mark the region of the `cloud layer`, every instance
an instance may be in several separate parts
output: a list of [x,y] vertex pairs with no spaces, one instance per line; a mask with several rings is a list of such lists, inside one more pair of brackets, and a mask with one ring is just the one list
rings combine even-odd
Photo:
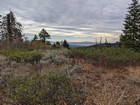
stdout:
[[120,34],[122,29],[123,29],[123,22],[125,15],[127,11],[128,4],[130,4],[131,0],[82,0],[31,0],[0,0],[0,14],[4,14],[9,12],[9,10],[11,10],[15,12],[17,18],[23,25],[23,33],[28,35],[30,39],[32,34],[36,34],[43,28],[45,28],[52,36],[52,40],[61,40],[66,39],[69,41],[95,41],[95,38],[99,38],[100,36],[109,38],[110,41],[114,41],[118,40]]

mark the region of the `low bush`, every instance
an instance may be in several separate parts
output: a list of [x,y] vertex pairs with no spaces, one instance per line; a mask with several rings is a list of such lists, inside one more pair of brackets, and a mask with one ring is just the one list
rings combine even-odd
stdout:
[[51,49],[51,45],[49,45],[45,43],[42,42],[42,40],[35,40],[37,41],[33,41],[32,44],[31,44],[34,49]]
[[7,50],[0,50],[0,55],[6,56],[7,57],[9,61],[16,61],[17,63],[21,62],[35,64],[33,63],[38,63],[42,57],[43,55],[40,53],[36,51],[29,51],[26,49],[11,49]]
[[56,50],[54,49],[58,50],[56,49],[62,49],[63,47],[62,46],[57,44],[53,44],[51,47],[51,49]]
[[133,51],[135,50],[129,49],[125,49],[117,47],[92,47],[88,48],[83,48],[71,49],[69,52],[69,54],[71,57],[82,58],[86,60],[91,61],[96,64],[101,66],[102,65],[118,67],[122,66],[126,66],[130,65],[131,66],[139,64],[140,60],[140,53],[138,52]]
[[68,76],[64,74],[56,73],[53,72],[48,75],[44,75],[36,74],[29,76],[21,77],[23,76],[15,76],[17,75],[10,76],[9,80],[6,81],[5,85],[2,85],[5,92],[5,96],[13,100],[14,100],[15,104],[26,105],[56,105],[62,100],[70,104],[68,105],[72,105],[78,101],[79,101],[78,92],[74,91],[74,89],[71,84],[73,84],[72,83],[71,79],[67,77]]
[[[58,101],[62,99],[66,101],[67,102],[71,100],[72,102],[71,98],[73,97],[71,97],[72,91],[71,82],[73,81],[69,80],[71,79],[66,76],[68,75],[57,73],[59,74],[55,73],[50,73],[47,78],[48,84],[48,88],[50,89],[48,93],[47,94],[48,99],[47,97],[47,99],[49,103],[54,103],[55,105]],[[53,98],[50,98],[51,97]]]
[[33,105],[43,103],[45,103],[45,95],[48,91],[49,90],[47,86],[46,76],[45,78],[45,76],[33,75],[35,76],[27,77],[11,77],[11,79],[10,79],[6,88],[8,89],[6,89],[7,97],[8,97],[14,100],[17,104],[26,105]]

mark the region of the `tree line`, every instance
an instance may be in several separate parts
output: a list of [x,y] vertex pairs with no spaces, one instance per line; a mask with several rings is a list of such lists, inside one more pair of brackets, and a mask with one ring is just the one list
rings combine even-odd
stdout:
[[[22,31],[22,27],[21,23],[17,22],[13,12],[11,10],[9,13],[4,16],[0,15],[0,47],[3,47],[8,48],[20,46],[20,47],[24,45],[24,43]],[[41,40],[43,44],[44,43],[45,43],[49,45],[52,44],[48,41],[46,41],[46,39],[50,39],[51,37],[51,35],[44,29],[43,29],[39,32],[38,36],[40,37],[38,39],[37,35],[35,35],[32,41],[32,42],[37,40]],[[62,44],[63,47],[69,48],[69,45],[65,39]],[[60,43],[58,42],[56,43],[54,44],[56,44]]]

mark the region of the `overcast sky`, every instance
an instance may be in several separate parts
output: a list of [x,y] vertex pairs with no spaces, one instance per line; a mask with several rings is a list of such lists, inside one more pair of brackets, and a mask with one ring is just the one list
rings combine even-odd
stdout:
[[101,35],[104,39],[106,37],[110,41],[117,41],[119,38],[120,33],[122,32],[125,15],[127,11],[128,4],[130,4],[132,0],[0,0],[0,14],[5,14],[9,12],[9,10],[12,10],[15,14],[18,21],[22,23],[23,27],[23,33],[31,39],[33,34],[38,34],[41,29],[44,28],[50,33],[52,37],[51,40],[56,40],[60,41],[64,39],[68,40],[69,42],[72,41],[76,42],[76,41],[80,42],[81,41],[92,41],[94,42],[96,38],[100,39],[99,38]]

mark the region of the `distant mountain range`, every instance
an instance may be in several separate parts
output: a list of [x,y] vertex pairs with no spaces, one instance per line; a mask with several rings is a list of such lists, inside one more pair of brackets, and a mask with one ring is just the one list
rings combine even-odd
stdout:
[[[75,48],[82,47],[91,46],[97,44],[95,42],[91,42],[86,41],[82,42],[68,42],[68,43],[71,48]],[[51,40],[51,44],[54,44],[56,42],[52,41]]]
[[88,46],[95,45],[97,43],[93,42],[89,42],[85,41],[86,42],[68,42],[71,48],[75,48]]
[[72,48],[85,47],[91,47],[95,46],[93,47],[105,46],[109,46],[112,47],[110,46],[117,47],[121,44],[119,42],[113,43],[107,43],[97,44],[94,42],[69,42],[70,47]]

